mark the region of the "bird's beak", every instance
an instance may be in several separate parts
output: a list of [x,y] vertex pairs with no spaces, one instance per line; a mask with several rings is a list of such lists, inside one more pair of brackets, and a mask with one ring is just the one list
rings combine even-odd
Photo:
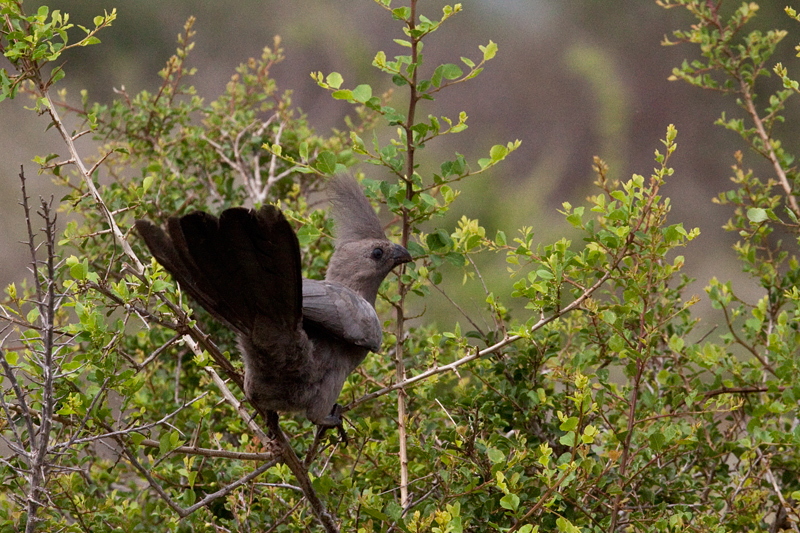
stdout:
[[393,249],[394,263],[395,266],[402,264],[407,263],[412,261],[412,257],[407,249],[400,245],[394,245]]

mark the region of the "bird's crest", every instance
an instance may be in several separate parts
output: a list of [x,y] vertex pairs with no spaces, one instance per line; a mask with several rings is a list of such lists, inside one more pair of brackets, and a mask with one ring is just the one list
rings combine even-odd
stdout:
[[385,239],[385,233],[373,207],[365,196],[359,184],[351,175],[339,175],[329,182],[329,192],[333,215],[336,221],[337,241],[346,242],[368,239]]

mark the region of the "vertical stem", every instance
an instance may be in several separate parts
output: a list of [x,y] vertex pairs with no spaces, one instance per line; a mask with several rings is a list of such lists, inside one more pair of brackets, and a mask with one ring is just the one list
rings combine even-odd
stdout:
[[47,252],[46,271],[41,275],[45,282],[41,281],[35,253],[33,257],[33,272],[38,295],[42,295],[37,303],[41,322],[42,360],[42,397],[41,424],[37,437],[30,435],[32,453],[36,453],[31,461],[29,493],[27,499],[27,514],[26,533],[33,533],[37,528],[37,524],[41,519],[36,515],[45,498],[46,483],[49,468],[48,455],[54,408],[54,398],[53,394],[55,366],[53,356],[56,272],[54,259],[55,255],[55,220],[51,218],[50,205],[42,199],[42,210],[40,214],[45,222],[45,241]]
[[[405,178],[406,186],[406,198],[410,200],[414,197],[413,184],[413,176],[415,165],[415,148],[412,128],[414,124],[416,106],[418,99],[417,89],[418,51],[419,39],[411,35],[411,53],[413,69],[411,77],[409,105],[407,119],[404,128],[406,137],[407,167]],[[401,505],[404,509],[409,503],[408,490],[408,459],[406,422],[407,418],[406,405],[406,392],[401,387],[398,391],[398,429],[400,472],[400,493]],[[401,279],[398,281],[400,298],[395,307],[397,316],[395,333],[396,337],[396,374],[398,383],[406,380],[403,345],[404,335],[404,301],[408,289]],[[407,207],[402,207],[402,246],[407,247],[410,234],[410,219]],[[417,0],[411,0],[410,7],[411,12],[407,24],[410,31],[415,28]],[[404,271],[405,266],[401,266],[401,276]]]
[[[631,391],[631,396],[629,402],[629,407],[627,433],[623,446],[619,470],[620,480],[624,481],[630,456],[631,440],[635,423],[635,415],[638,398],[639,389],[644,368],[644,361],[640,358],[637,362],[637,372],[634,381],[634,385]],[[614,500],[611,517],[611,525],[608,532],[614,533],[622,501],[622,494],[617,494]],[[624,487],[620,487],[624,491]]]

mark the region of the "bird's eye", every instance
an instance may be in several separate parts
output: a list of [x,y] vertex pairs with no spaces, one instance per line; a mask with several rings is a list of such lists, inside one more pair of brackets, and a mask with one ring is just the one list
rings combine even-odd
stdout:
[[384,252],[383,249],[379,248],[374,248],[371,254],[371,257],[376,260],[380,260],[383,256]]

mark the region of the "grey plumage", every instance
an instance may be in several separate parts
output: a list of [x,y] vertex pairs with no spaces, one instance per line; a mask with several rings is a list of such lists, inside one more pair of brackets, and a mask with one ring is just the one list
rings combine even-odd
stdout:
[[336,245],[324,281],[302,279],[299,247],[296,235],[280,211],[273,206],[265,206],[257,211],[240,208],[226,209],[219,218],[200,211],[168,220],[166,232],[148,221],[137,220],[136,228],[155,257],[173,276],[209,313],[236,333],[245,365],[245,393],[251,402],[265,410],[303,413],[313,422],[324,427],[342,426],[336,401],[346,378],[363,360],[368,352],[380,350],[381,325],[374,308],[378,287],[391,269],[412,259],[406,249],[388,240],[372,207],[353,178],[344,176],[333,179],[329,187],[337,231]]

